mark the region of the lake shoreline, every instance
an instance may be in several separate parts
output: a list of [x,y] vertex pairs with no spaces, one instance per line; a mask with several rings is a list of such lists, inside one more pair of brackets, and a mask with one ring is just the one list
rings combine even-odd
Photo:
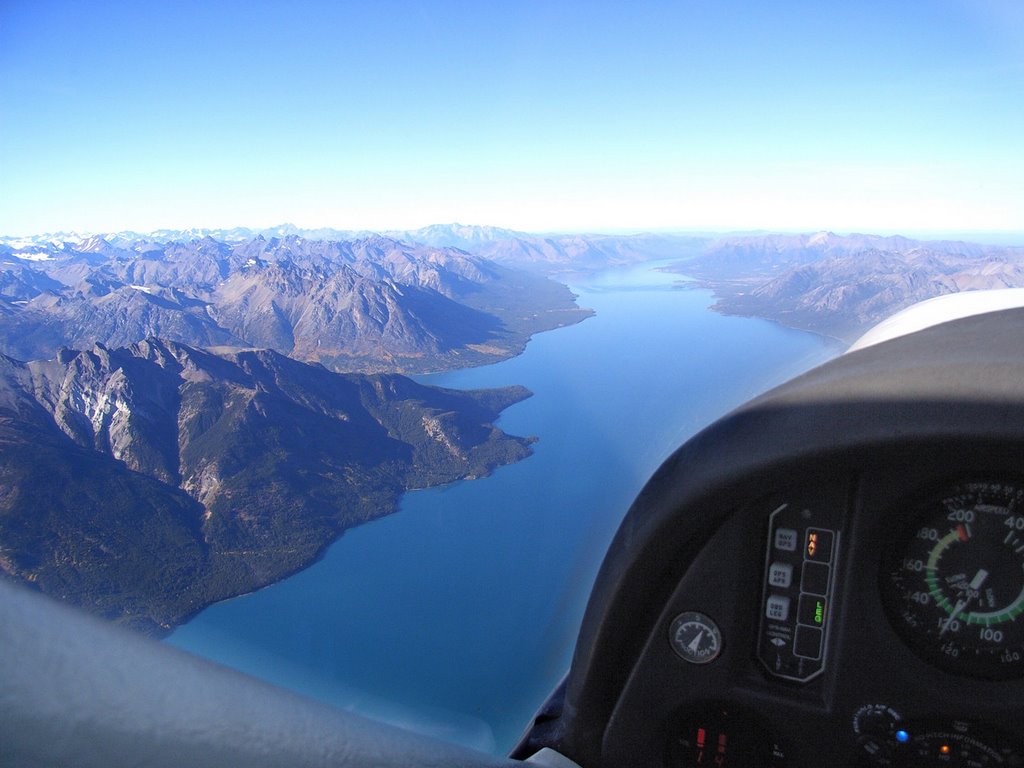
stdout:
[[[399,511],[348,531],[312,567],[255,594],[214,605],[171,635],[166,641],[331,704],[379,716],[381,700],[392,702],[403,718],[420,709],[455,713],[443,738],[486,749],[478,728],[463,730],[459,716],[487,723],[496,755],[507,751],[539,704],[566,671],[593,577],[626,509],[660,463],[687,438],[750,397],[836,354],[821,338],[761,320],[727,317],[709,311],[711,292],[677,290],[669,276],[655,271],[657,262],[575,279],[570,287],[595,313],[589,321],[533,337],[525,353],[497,364],[416,377],[418,384],[472,390],[520,383],[535,394],[501,412],[499,427],[507,433],[537,435],[533,455],[475,482],[457,482],[401,496]],[[365,693],[366,706],[351,699]]]

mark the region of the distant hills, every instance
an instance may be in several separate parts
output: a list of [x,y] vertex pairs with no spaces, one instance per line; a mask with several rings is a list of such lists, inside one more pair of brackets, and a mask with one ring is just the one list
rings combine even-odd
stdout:
[[812,331],[850,342],[890,315],[921,300],[960,291],[1024,286],[1024,247],[997,246],[957,241],[921,241],[897,236],[845,235],[823,232],[800,235],[769,235],[720,239],[710,244],[702,255],[669,268],[714,291],[718,302],[712,308],[726,314],[762,317],[791,327]]
[[140,250],[140,246],[185,243],[206,238],[229,244],[241,243],[259,238],[267,240],[290,238],[318,241],[344,242],[382,238],[435,248],[453,248],[512,267],[545,274],[582,273],[638,263],[654,259],[674,259],[698,255],[713,238],[703,236],[645,233],[623,235],[564,233],[537,234],[490,226],[456,224],[433,225],[413,230],[356,231],[327,228],[306,229],[287,224],[261,229],[249,228],[162,230],[146,233],[127,231],[85,235],[61,232],[25,237],[0,237],[0,245],[28,253],[36,249],[42,252],[51,248],[82,251],[101,241],[117,248]]
[[236,240],[217,239],[208,233],[199,239],[176,239],[181,233],[157,233],[132,239],[123,233],[55,243],[50,239],[0,241],[0,351],[22,360],[52,357],[60,347],[85,348],[96,342],[118,347],[153,335],[200,347],[269,348],[301,360],[319,362],[337,371],[431,371],[490,363],[520,353],[531,334],[579,322],[591,313],[577,306],[569,289],[544,277],[510,268],[454,248],[407,243],[377,234],[356,240],[312,240],[293,234]]
[[530,395],[523,387],[467,392],[423,387],[400,375],[341,375],[264,350],[217,354],[152,338],[120,349],[60,350],[54,360],[24,363],[0,355],[0,573],[144,632],[160,634],[212,602],[259,588],[310,564],[344,529],[393,511],[402,491],[487,475],[494,467],[527,457],[532,439],[507,436],[491,424],[503,408]]
[[[572,280],[572,276],[655,261],[678,263],[668,268],[715,292],[717,312],[760,317],[849,341],[883,318],[917,301],[961,290],[1020,286],[1023,248],[949,240],[925,241],[899,236],[821,232],[798,234],[691,235],[663,233],[613,234],[535,234],[496,227],[450,224],[376,233],[300,228],[287,224],[267,229],[180,230],[83,236],[61,233],[25,238],[0,238],[0,350],[25,358],[49,355],[60,344],[129,343],[154,333],[198,345],[265,346],[342,370],[418,371],[481,364],[519,353],[531,333],[575,322],[586,316],[564,288],[538,278]],[[128,271],[125,262],[140,261]]]
[[415,230],[344,230],[333,228],[302,228],[288,223],[266,228],[249,228],[245,227],[223,228],[162,229],[149,232],[124,231],[82,234],[71,232],[60,232],[21,237],[0,237],[0,242],[6,242],[15,247],[77,245],[92,237],[99,237],[118,247],[130,246],[142,242],[161,244],[172,242],[187,242],[208,237],[222,242],[233,243],[242,242],[260,237],[267,239],[297,237],[308,240],[349,241],[379,236],[436,247],[454,247],[469,250],[481,244],[503,239],[534,236],[524,232],[490,226],[451,224],[438,224]]
[[519,236],[493,241],[477,246],[475,253],[497,262],[543,274],[557,276],[592,273],[612,268],[632,266],[653,260],[683,259],[702,253],[707,242],[707,238],[648,234],[626,235],[592,235]]

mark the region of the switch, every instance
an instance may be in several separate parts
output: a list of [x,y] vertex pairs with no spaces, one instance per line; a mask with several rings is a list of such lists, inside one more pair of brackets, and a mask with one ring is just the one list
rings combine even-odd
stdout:
[[782,622],[786,621],[789,616],[790,598],[779,595],[770,595],[767,601],[765,614],[767,618]]
[[789,587],[792,582],[793,565],[785,563],[772,563],[769,568],[769,574],[768,581],[771,586],[784,589]]
[[793,552],[796,551],[798,542],[798,533],[795,529],[789,528],[780,528],[776,530],[774,542],[775,548],[781,551]]

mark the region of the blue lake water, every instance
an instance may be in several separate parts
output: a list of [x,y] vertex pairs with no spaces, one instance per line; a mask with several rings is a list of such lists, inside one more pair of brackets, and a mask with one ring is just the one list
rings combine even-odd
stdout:
[[496,471],[491,477],[406,494],[397,513],[346,532],[311,568],[258,592],[211,606],[172,634],[169,643],[337,706],[489,751],[507,752],[535,710],[566,671],[588,593],[604,552],[628,506],[656,466],[682,441],[749,397],[837,354],[840,348],[816,336],[755,319],[725,317],[709,311],[710,292],[675,288],[675,278],[644,266],[571,281],[581,305],[595,309],[596,316],[572,327],[537,335],[520,357],[487,367],[419,377],[422,382],[459,389],[524,384],[535,396],[504,411],[498,425],[511,434],[539,436],[532,458]]

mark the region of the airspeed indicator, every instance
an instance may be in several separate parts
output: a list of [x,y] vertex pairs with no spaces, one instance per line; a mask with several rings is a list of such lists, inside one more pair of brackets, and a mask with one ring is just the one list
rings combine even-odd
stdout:
[[894,626],[920,655],[944,669],[978,677],[995,678],[1024,674],[1024,487],[1006,483],[964,483],[926,504],[909,534],[890,554],[883,577],[883,594]]

